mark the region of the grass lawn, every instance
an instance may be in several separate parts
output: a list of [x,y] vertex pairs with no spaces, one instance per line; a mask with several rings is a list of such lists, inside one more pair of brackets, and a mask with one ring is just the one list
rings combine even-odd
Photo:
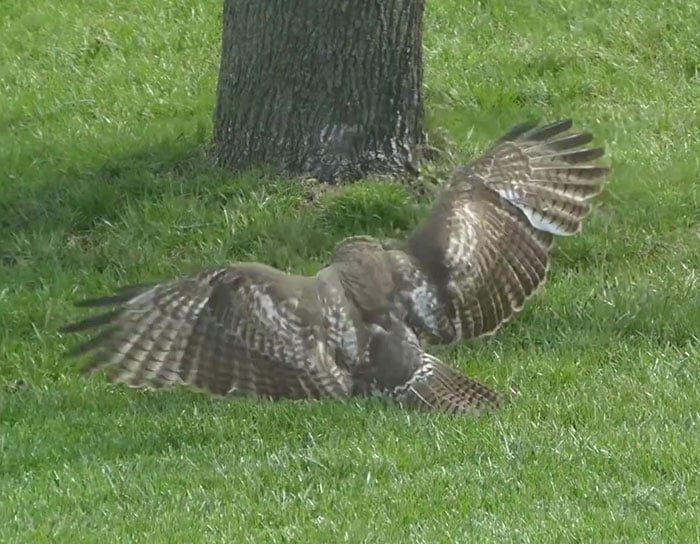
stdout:
[[529,2],[428,0],[425,31],[426,103],[429,130],[448,132],[465,161],[514,123],[535,115],[547,120],[569,115],[606,145],[614,173],[582,235],[557,243],[549,284],[517,318],[494,337],[451,349],[444,358],[496,388],[518,387],[518,399],[495,416],[467,418],[408,413],[372,400],[341,403],[220,402],[188,391],[164,394],[138,392],[77,376],[77,365],[61,356],[77,340],[60,337],[55,328],[81,314],[70,302],[131,282],[157,280],[236,260],[258,260],[296,272],[313,273],[337,241],[348,234],[391,234],[409,229],[427,206],[396,184],[361,183],[324,199],[318,207],[304,206],[304,193],[292,182],[259,172],[236,177],[211,167],[201,151],[210,138],[219,54],[220,0],[145,1],[67,0],[52,3],[0,2],[0,463],[0,542],[533,542],[700,542],[700,402],[699,398],[700,262],[700,10],[696,2],[558,0]]

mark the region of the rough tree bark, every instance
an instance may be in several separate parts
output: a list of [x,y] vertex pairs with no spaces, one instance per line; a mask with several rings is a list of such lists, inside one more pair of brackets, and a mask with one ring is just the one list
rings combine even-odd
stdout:
[[399,174],[412,169],[415,150],[423,141],[422,58],[422,22],[425,0],[224,0],[222,50],[215,121],[215,140],[219,162],[234,169],[243,169],[253,165],[272,165],[289,173],[309,175],[330,182],[356,179],[371,173]]

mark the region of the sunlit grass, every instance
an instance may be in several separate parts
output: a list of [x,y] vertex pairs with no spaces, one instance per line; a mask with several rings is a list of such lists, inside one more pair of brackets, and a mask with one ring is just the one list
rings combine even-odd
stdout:
[[515,320],[494,337],[443,352],[444,358],[495,387],[520,391],[512,405],[493,417],[459,418],[403,412],[374,400],[339,403],[218,402],[187,391],[171,394],[141,393],[78,377],[75,365],[61,357],[68,343],[55,329],[78,314],[70,302],[124,283],[162,279],[235,260],[258,260],[296,272],[313,273],[342,236],[361,233],[397,235],[413,225],[426,207],[400,186],[363,182],[309,206],[301,186],[263,171],[234,177],[213,167],[204,154],[211,133],[219,50],[220,2],[186,0],[144,3],[71,0],[52,4],[4,2],[0,7],[0,290],[0,539],[5,542],[588,542],[694,542],[700,540],[700,410],[698,401],[700,226],[700,42],[697,37],[698,6],[682,2],[529,2],[435,0],[427,3],[425,39],[427,117],[430,131],[446,130],[465,160],[512,125],[526,118],[571,117],[605,144],[615,173],[581,236],[558,243],[548,286]]

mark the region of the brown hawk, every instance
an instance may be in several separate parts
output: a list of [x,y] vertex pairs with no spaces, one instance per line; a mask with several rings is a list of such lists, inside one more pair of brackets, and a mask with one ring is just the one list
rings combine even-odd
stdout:
[[427,353],[422,346],[428,343],[448,343],[492,333],[513,316],[546,279],[553,236],[577,234],[609,169],[591,162],[605,154],[602,148],[588,148],[592,134],[570,132],[572,121],[564,120],[540,128],[534,123],[518,125],[493,144],[480,159],[458,169],[446,184],[427,218],[404,242],[360,236],[343,240],[335,249],[330,264],[311,277],[291,275],[262,264],[236,264],[168,282],[124,287],[113,296],[81,302],[80,306],[118,305],[115,310],[63,327],[62,333],[101,328],[98,334],[71,353],[93,353],[86,370],[109,367],[111,380],[135,387],[164,388],[183,383],[216,395],[247,394],[274,399],[341,398],[377,392],[404,405],[450,412],[467,412],[491,409],[499,404],[501,396]]

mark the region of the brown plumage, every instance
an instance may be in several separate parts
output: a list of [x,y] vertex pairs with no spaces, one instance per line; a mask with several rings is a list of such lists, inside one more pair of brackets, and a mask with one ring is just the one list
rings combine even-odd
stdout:
[[126,287],[110,297],[85,301],[82,306],[117,305],[117,309],[62,328],[63,333],[100,329],[96,336],[72,351],[74,355],[92,354],[85,371],[108,367],[111,379],[135,387],[164,388],[181,383],[218,395],[247,394],[274,399],[341,398],[371,393],[387,396],[407,406],[457,413],[488,410],[499,406],[500,396],[424,351],[418,338],[441,344],[492,333],[517,312],[545,280],[553,236],[577,234],[609,169],[590,162],[603,155],[603,149],[583,147],[593,139],[589,133],[568,133],[572,122],[562,121],[547,126],[519,125],[493,144],[481,158],[457,170],[438,198],[425,223],[412,232],[405,243],[362,236],[346,239],[336,246],[330,265],[312,277],[293,276],[258,263],[239,264],[164,283]]
[[415,326],[439,341],[446,342],[493,333],[516,313],[544,282],[550,261],[550,250],[554,235],[571,235],[577,233],[591,209],[590,201],[602,191],[603,182],[609,168],[589,162],[603,155],[603,148],[582,148],[593,140],[590,133],[567,133],[573,123],[566,119],[538,129],[534,124],[519,125],[493,144],[481,158],[457,170],[440,195],[426,222],[409,236],[406,254],[396,255],[406,283],[414,285],[422,282],[431,287],[438,304],[421,304],[417,295],[408,296],[407,304],[413,307],[410,317]]

